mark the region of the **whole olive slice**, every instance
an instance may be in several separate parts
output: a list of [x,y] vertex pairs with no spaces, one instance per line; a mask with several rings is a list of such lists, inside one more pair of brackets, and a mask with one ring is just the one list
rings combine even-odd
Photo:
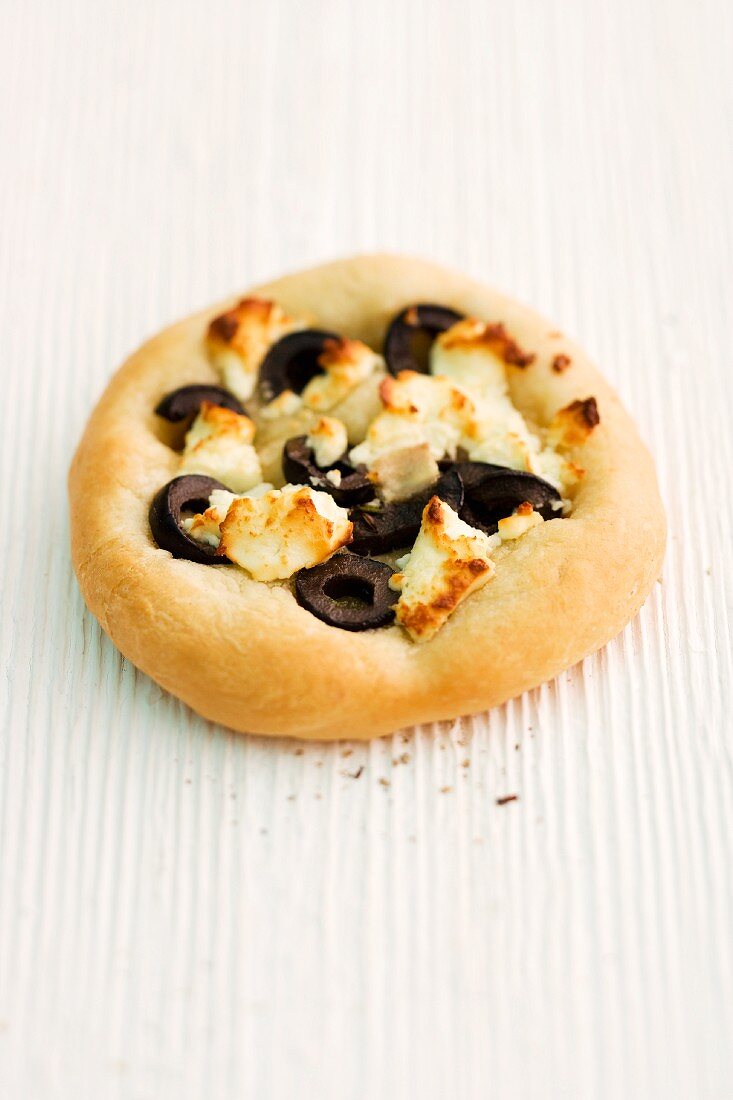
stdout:
[[317,361],[324,349],[326,341],[339,339],[338,335],[329,331],[314,329],[306,329],[288,334],[272,345],[266,354],[260,367],[258,387],[260,399],[264,402],[269,402],[287,389],[299,394],[314,376],[323,372]]
[[509,515],[521,504],[528,501],[546,520],[561,517],[561,496],[554,486],[533,474],[487,463],[465,461],[453,463],[451,469],[459,474],[464,486],[464,501],[459,515],[468,523],[490,534],[497,532],[499,520]]
[[182,527],[182,511],[202,512],[209,507],[209,495],[215,490],[227,488],[220,481],[203,475],[185,475],[173,479],[160,489],[152,501],[149,512],[149,524],[155,541],[160,548],[169,551],[173,557],[186,559],[201,564],[230,564],[227,558],[217,556],[215,547],[208,547],[192,538]]
[[[299,571],[295,578],[295,593],[299,604],[329,625],[352,631],[360,631],[385,626],[394,619],[393,605],[397,602],[397,595],[389,586],[389,580],[394,571],[389,565],[346,552],[337,553],[327,561],[312,568]],[[338,602],[349,598],[360,601],[358,606],[351,606]]]
[[238,399],[221,386],[202,384],[192,384],[177,389],[166,395],[159,403],[155,409],[157,415],[171,422],[179,422],[196,415],[204,401],[242,414],[244,410]]
[[[330,494],[339,506],[348,508],[372,500],[376,494],[373,485],[366,476],[363,468],[356,468],[341,460],[327,467],[319,467],[315,462],[313,450],[307,444],[307,436],[298,436],[287,441],[283,450],[282,466],[284,475],[290,483],[311,485]],[[332,471],[337,471],[341,476],[340,484],[336,485],[325,475]]]
[[350,513],[353,524],[353,537],[349,548],[357,554],[379,554],[410,547],[414,542],[419,532],[424,508],[432,496],[437,496],[456,511],[460,510],[463,499],[463,487],[460,476],[454,469],[442,474],[434,484],[409,499],[384,505],[379,511],[363,511],[357,508]]
[[431,343],[441,333],[463,319],[463,315],[450,308],[434,304],[416,304],[401,311],[392,321],[387,331],[384,343],[384,355],[388,369],[394,376],[403,370],[410,370],[427,374],[414,354],[413,345],[416,334],[421,333],[428,337]]

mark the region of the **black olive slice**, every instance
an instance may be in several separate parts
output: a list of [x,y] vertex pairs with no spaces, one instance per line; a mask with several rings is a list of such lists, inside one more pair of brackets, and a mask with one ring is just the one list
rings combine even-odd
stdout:
[[425,506],[433,496],[437,496],[458,512],[463,500],[463,487],[460,476],[454,469],[442,474],[434,484],[407,500],[387,504],[377,511],[364,511],[356,509],[349,514],[353,524],[353,537],[349,548],[358,554],[378,554],[411,547],[419,532]]
[[[349,508],[374,499],[376,489],[366,476],[363,468],[356,468],[341,460],[327,467],[319,467],[315,462],[313,450],[307,444],[307,436],[298,436],[287,441],[284,448],[282,463],[284,475],[290,483],[310,485],[331,495],[339,506]],[[326,475],[331,471],[338,471],[341,475],[341,481],[337,487]]]
[[149,522],[152,534],[159,547],[171,553],[173,557],[186,559],[201,564],[231,564],[224,556],[217,556],[215,547],[208,547],[192,538],[181,525],[183,511],[202,512],[209,506],[209,497],[212,491],[226,488],[220,481],[203,475],[185,475],[173,479],[160,489],[152,501],[149,512]]
[[230,393],[221,386],[202,384],[194,384],[181,387],[166,395],[159,403],[155,409],[157,415],[171,422],[179,422],[196,415],[204,401],[243,414],[244,410],[240,402]]
[[414,354],[413,345],[416,334],[421,333],[428,337],[431,343],[441,333],[463,319],[464,315],[450,308],[434,304],[416,304],[401,311],[392,321],[387,331],[384,343],[384,355],[388,369],[394,376],[403,370],[410,370],[422,373],[427,373]]
[[318,358],[323,352],[326,341],[339,339],[338,335],[328,331],[313,329],[306,329],[288,334],[272,345],[266,354],[260,367],[258,387],[260,399],[264,402],[270,402],[287,388],[299,394],[314,376],[323,372],[318,363]]
[[466,461],[453,463],[450,468],[459,474],[464,486],[464,501],[460,513],[461,517],[472,526],[491,534],[497,532],[499,520],[508,516],[522,503],[527,502],[547,520],[562,517],[560,493],[550,483],[530,473],[492,464]]
[[[346,552],[338,552],[329,560],[312,568],[299,571],[295,578],[295,592],[298,603],[328,625],[352,631],[360,631],[385,626],[394,619],[393,605],[397,602],[398,595],[389,586],[389,580],[394,571],[389,565]],[[345,599],[359,600],[357,607],[338,602]]]

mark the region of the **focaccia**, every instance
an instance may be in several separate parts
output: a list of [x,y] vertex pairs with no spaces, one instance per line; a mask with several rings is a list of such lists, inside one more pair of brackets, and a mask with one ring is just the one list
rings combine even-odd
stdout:
[[426,261],[370,254],[295,273],[178,323],[147,342],[116,373],[89,420],[69,477],[73,564],[87,604],[124,656],[203,716],[238,730],[315,739],[372,738],[409,725],[483,711],[555,676],[614,637],[639,610],[662,567],[666,523],[651,459],[617,396],[577,346],[534,312],[469,278]]

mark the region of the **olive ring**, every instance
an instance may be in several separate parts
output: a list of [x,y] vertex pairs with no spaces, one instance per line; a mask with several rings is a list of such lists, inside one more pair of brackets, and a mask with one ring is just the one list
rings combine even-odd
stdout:
[[[394,571],[389,565],[345,551],[336,554],[326,562],[309,569],[303,569],[295,576],[295,592],[298,603],[326,624],[350,631],[361,631],[386,625],[394,619],[394,605],[398,596],[388,585]],[[347,598],[358,599],[362,606],[350,607],[338,602]]]
[[215,479],[202,475],[183,475],[172,480],[162,487],[155,496],[149,509],[149,523],[154,540],[160,548],[166,550],[175,558],[185,559],[201,564],[232,564],[226,557],[218,555],[215,547],[208,547],[192,538],[182,526],[182,511],[204,512],[209,505],[209,495],[216,490],[226,490],[226,486]]

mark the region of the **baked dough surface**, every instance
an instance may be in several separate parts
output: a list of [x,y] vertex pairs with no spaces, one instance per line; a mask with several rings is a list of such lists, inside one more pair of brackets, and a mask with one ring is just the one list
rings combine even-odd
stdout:
[[[252,293],[276,299],[289,312],[311,314],[320,325],[380,348],[388,322],[403,306],[432,300],[487,321],[502,321],[521,346],[537,355],[530,368],[508,370],[513,401],[525,415],[542,425],[571,400],[595,396],[601,424],[570,457],[586,469],[569,518],[547,521],[496,554],[496,577],[462,604],[430,642],[416,646],[398,625],[356,634],[329,627],[297,604],[289,586],[257,583],[236,566],[211,567],[173,558],[153,543],[147,520],[150,501],[159,488],[177,474],[179,457],[164,441],[164,429],[152,410],[164,394],[184,384],[219,380],[203,349],[206,326],[230,301],[178,323],[147,342],[116,373],[93,412],[72,463],[69,479],[73,563],[84,598],[108,635],[130,661],[205,717],[241,731],[311,739],[372,738],[413,724],[483,711],[551,678],[612,639],[637,612],[661,571],[666,525],[652,461],[620,401],[582,352],[537,314],[461,274],[421,260],[390,255],[368,255],[330,263],[253,289]],[[551,367],[556,355],[570,356],[570,367],[558,372]]]

